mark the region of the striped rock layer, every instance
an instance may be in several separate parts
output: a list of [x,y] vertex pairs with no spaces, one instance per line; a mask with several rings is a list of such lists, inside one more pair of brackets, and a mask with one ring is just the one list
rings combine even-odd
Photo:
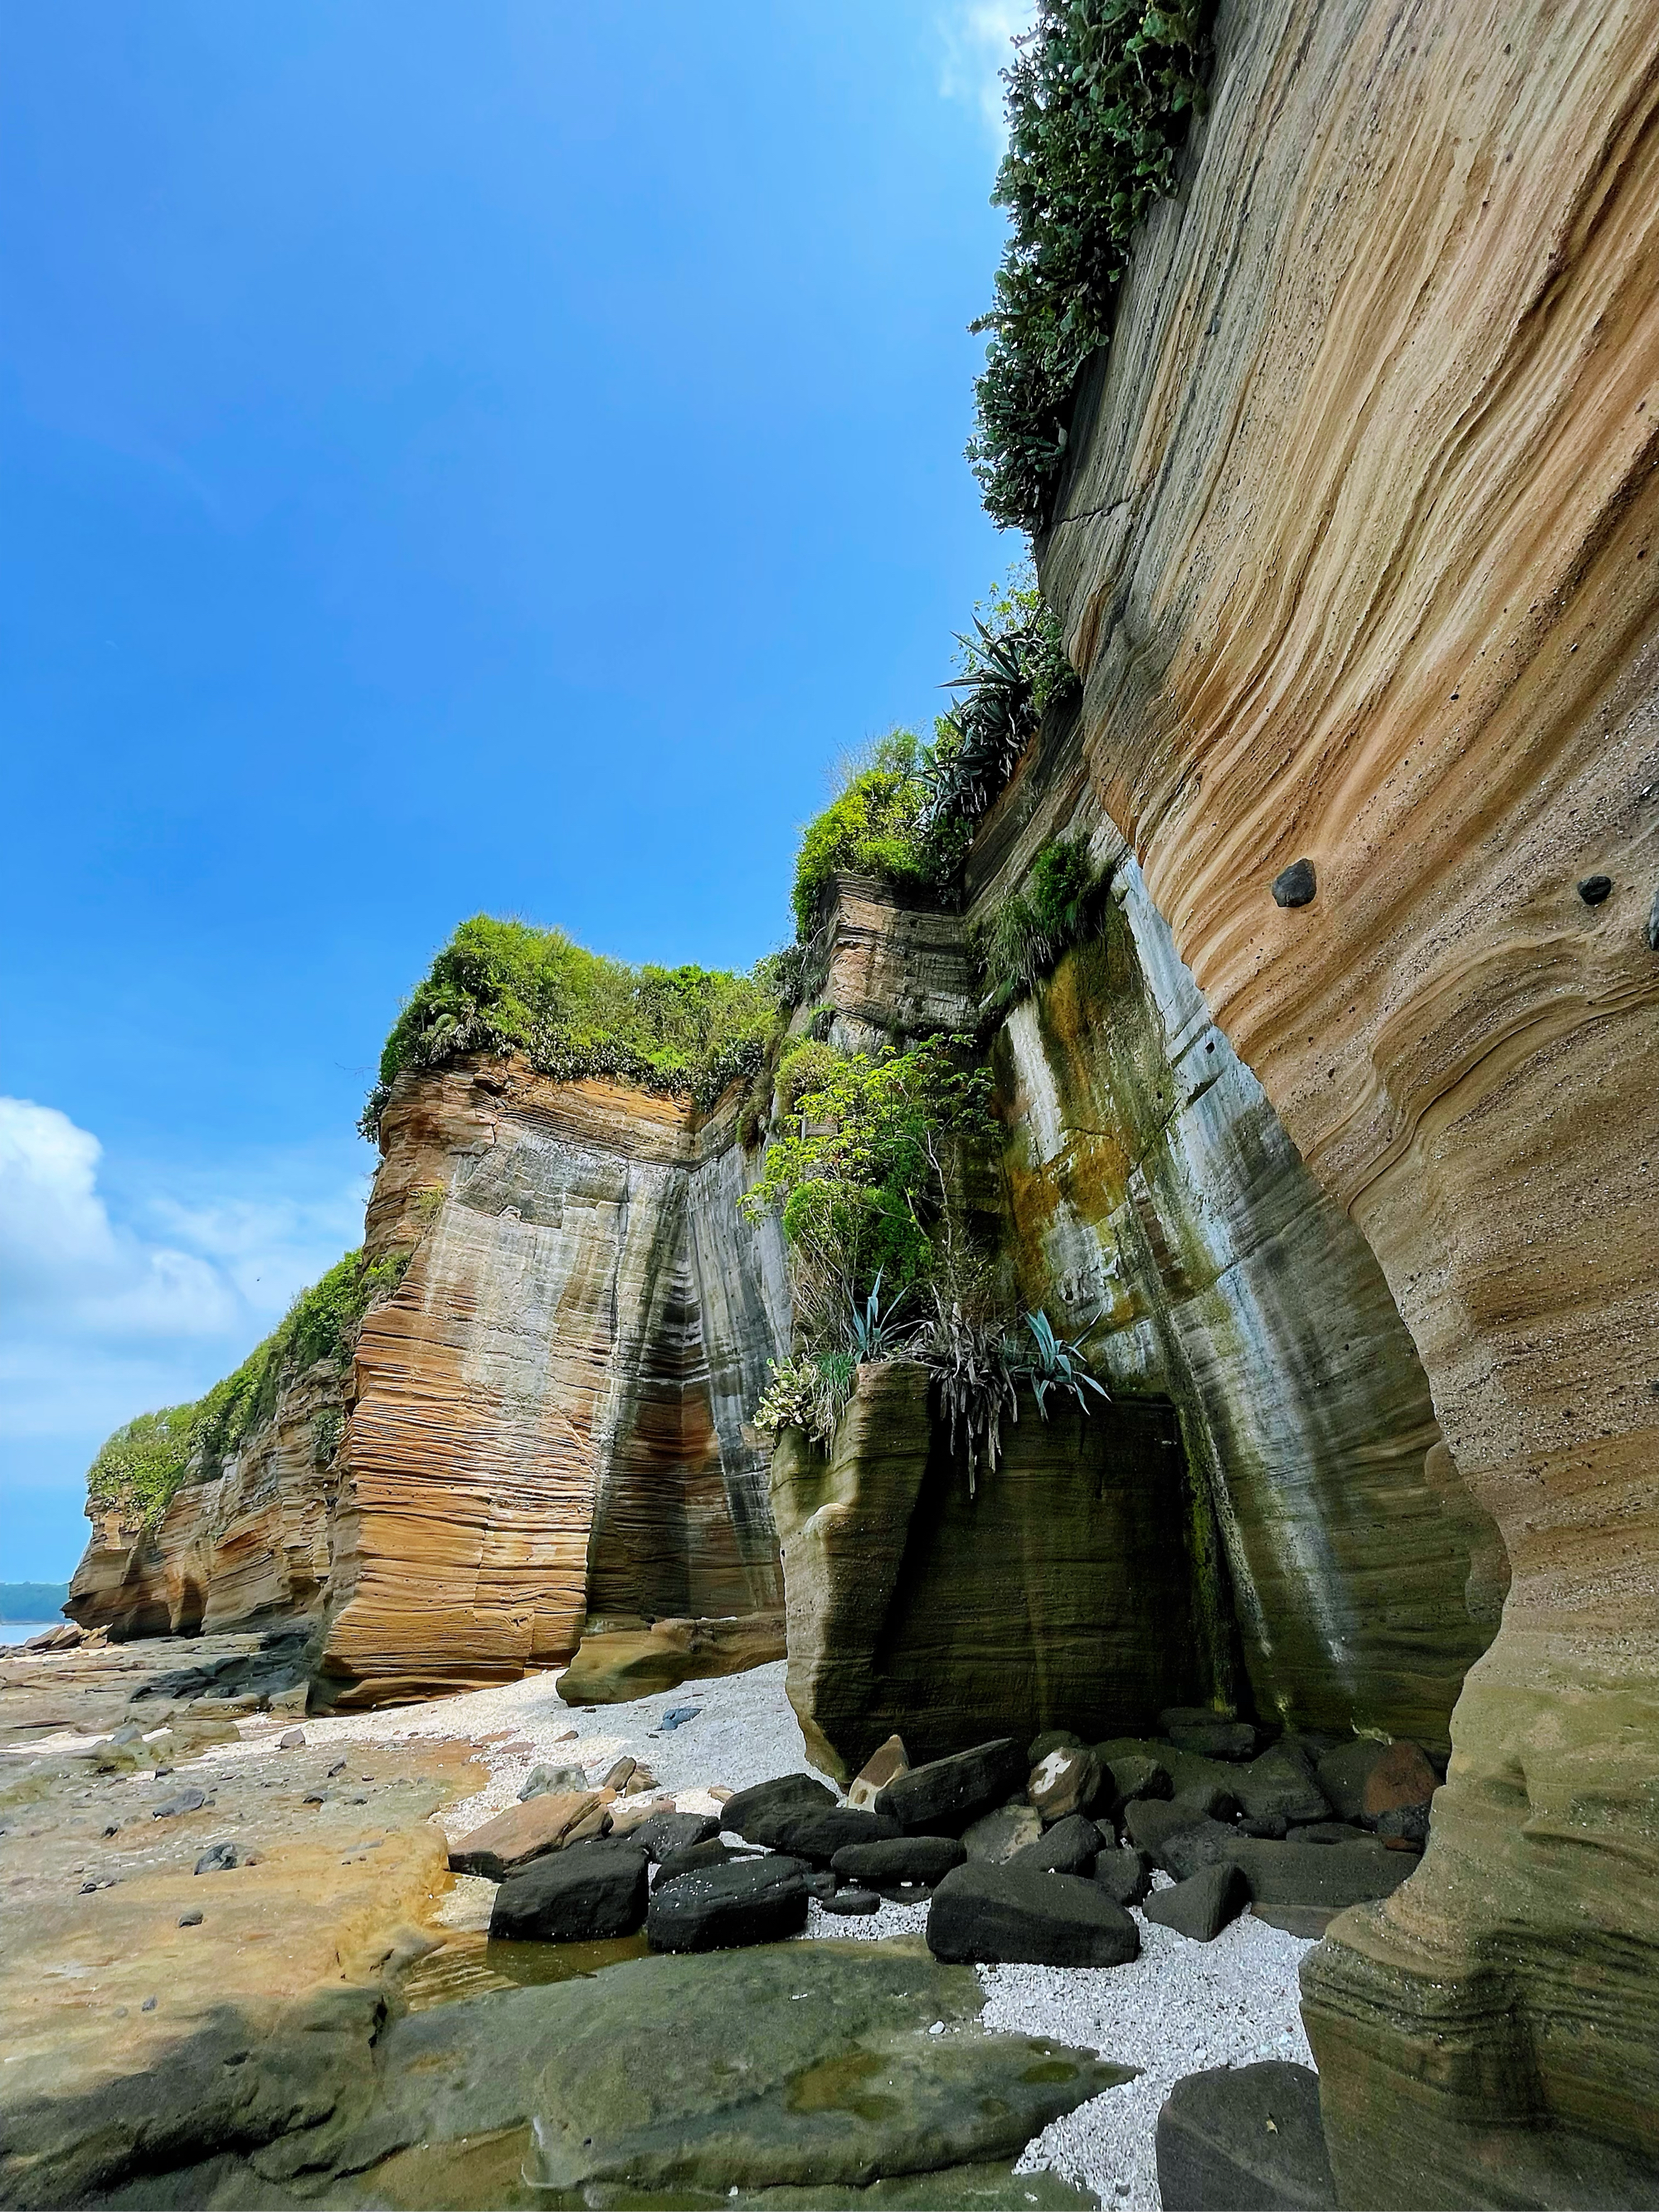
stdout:
[[[1179,195],[1147,225],[1103,363],[1080,402],[1040,569],[1085,686],[1079,773],[1123,836],[1182,957],[1306,1164],[1369,1245],[1424,1365],[1448,1466],[1500,1528],[1513,1577],[1499,1633],[1463,1686],[1424,1867],[1389,1903],[1345,1915],[1304,1972],[1338,2191],[1344,2204],[1646,2201],[1659,2151],[1659,1606],[1658,963],[1649,926],[1659,884],[1659,19],[1649,0],[1258,0],[1220,9],[1213,100]],[[1313,903],[1280,909],[1271,881],[1302,857],[1316,866]],[[1613,888],[1595,905],[1576,885],[1597,874]]]

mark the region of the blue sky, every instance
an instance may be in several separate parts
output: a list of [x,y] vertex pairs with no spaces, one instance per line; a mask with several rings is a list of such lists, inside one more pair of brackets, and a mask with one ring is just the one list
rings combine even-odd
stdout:
[[458,919],[479,908],[525,914],[621,957],[744,965],[785,937],[792,848],[836,757],[885,727],[936,712],[956,628],[1022,547],[988,526],[963,453],[1002,219],[987,203],[998,155],[995,76],[1020,0],[588,7],[567,0],[56,0],[0,23],[0,673],[8,756],[1,1143],[0,1578],[67,1577],[83,1542],[81,1473],[105,1432],[137,1410],[194,1395],[246,1352],[301,1287],[358,1238],[370,1154],[351,1127],[395,1008]]

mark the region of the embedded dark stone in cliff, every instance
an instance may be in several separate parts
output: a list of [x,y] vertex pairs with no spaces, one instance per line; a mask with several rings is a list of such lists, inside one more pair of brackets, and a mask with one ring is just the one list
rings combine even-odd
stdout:
[[1610,896],[1614,887],[1612,878],[1603,874],[1594,873],[1579,880],[1576,887],[1578,896],[1584,904],[1593,907],[1601,904]]
[[1297,908],[1310,904],[1317,894],[1316,873],[1313,861],[1304,857],[1286,867],[1274,878],[1271,888],[1273,900],[1280,908]]

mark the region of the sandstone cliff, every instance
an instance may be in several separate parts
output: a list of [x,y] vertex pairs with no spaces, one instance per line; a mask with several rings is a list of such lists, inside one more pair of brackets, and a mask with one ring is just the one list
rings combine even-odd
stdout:
[[416,1245],[398,1296],[367,1319],[358,1345],[356,1401],[347,1433],[323,1670],[350,1695],[377,1697],[498,1677],[569,1658],[590,1615],[631,1621],[765,1613],[781,1602],[763,1451],[743,1427],[787,1325],[787,1297],[775,1236],[754,1236],[736,1217],[745,1172],[730,1109],[701,1123],[689,1103],[604,1080],[556,1083],[509,1059],[399,1077],[380,1124],[384,1160],[367,1218],[368,1249]]
[[[1659,2057],[1651,1896],[1659,1778],[1653,1472],[1659,1445],[1659,1240],[1654,1234],[1659,1097],[1651,1078],[1659,976],[1649,924],[1659,875],[1658,647],[1659,48],[1650,6],[1275,0],[1220,11],[1213,112],[1197,136],[1183,198],[1153,217],[1121,301],[1115,343],[1073,424],[1071,471],[1040,565],[1085,686],[1081,763],[1206,999],[1313,1175],[1370,1246],[1422,1360],[1444,1447],[1435,1461],[1496,1517],[1515,1574],[1501,1632],[1464,1686],[1425,1867],[1389,1904],[1346,1917],[1304,1978],[1334,2160],[1344,2203],[1620,2201],[1639,2185],[1619,2161],[1659,2157]],[[1276,906],[1273,878],[1304,856],[1317,875],[1312,904]]]

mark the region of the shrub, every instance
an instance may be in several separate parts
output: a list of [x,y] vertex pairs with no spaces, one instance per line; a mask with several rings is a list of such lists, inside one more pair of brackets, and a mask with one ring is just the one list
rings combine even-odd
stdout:
[[803,831],[796,866],[792,901],[799,939],[805,941],[814,933],[823,894],[834,873],[848,872],[875,876],[900,888],[926,889],[933,880],[931,859],[925,844],[923,821],[929,799],[926,748],[914,732],[897,727],[876,743],[861,762],[854,763],[835,799]]
[[1063,703],[1077,685],[1055,619],[1034,583],[1011,583],[975,613],[974,637],[958,636],[962,672],[947,686],[963,695],[951,715],[941,719],[925,769],[928,788],[927,829],[936,840],[951,823],[963,851],[973,830],[1000,797],[1051,703]]
[[832,1057],[816,1089],[799,1092],[793,1103],[817,1134],[781,1133],[768,1151],[763,1173],[741,1203],[750,1221],[779,1210],[790,1255],[799,1328],[809,1346],[841,1345],[846,1310],[866,1297],[879,1276],[895,1296],[933,1272],[935,1231],[950,1234],[946,1156],[956,1145],[991,1136],[989,1072],[963,1065],[964,1041],[933,1038],[906,1049]]
[[1086,840],[1079,837],[1050,840],[1035,857],[1024,888],[993,909],[975,932],[974,949],[981,968],[986,1009],[1000,1012],[1014,1003],[1054,969],[1062,955],[1091,930],[1110,876],[1093,865]]
[[[342,1370],[349,1364],[364,1316],[396,1291],[410,1257],[400,1252],[371,1263],[353,1250],[295,1301],[283,1320],[238,1369],[192,1403],[141,1415],[116,1431],[101,1448],[87,1474],[88,1498],[95,1504],[118,1507],[148,1528],[158,1522],[192,1468],[205,1478],[236,1455],[253,1431],[270,1418],[286,1382],[325,1359]],[[327,1416],[319,1416],[318,1448]],[[336,1443],[343,1421],[332,1433]]]
[[1008,211],[1012,228],[996,279],[994,307],[972,327],[991,334],[985,369],[977,382],[978,428],[969,449],[989,514],[1000,525],[1036,532],[1047,520],[1066,442],[1066,419],[1082,366],[1109,337],[1115,290],[1127,262],[1131,234],[1158,198],[1174,191],[1176,160],[1194,113],[1204,106],[1209,0],[1039,0],[1037,18],[1004,76],[1010,141],[992,198]]
[[637,968],[586,951],[562,932],[480,915],[461,924],[401,1012],[383,1048],[376,1085],[359,1126],[372,1142],[392,1082],[402,1068],[438,1066],[469,1053],[522,1050],[538,1071],[562,1079],[596,1074],[617,1076],[661,1092],[690,1096],[706,1108],[732,1082],[760,1067],[787,977],[766,962],[752,976],[686,966]]

